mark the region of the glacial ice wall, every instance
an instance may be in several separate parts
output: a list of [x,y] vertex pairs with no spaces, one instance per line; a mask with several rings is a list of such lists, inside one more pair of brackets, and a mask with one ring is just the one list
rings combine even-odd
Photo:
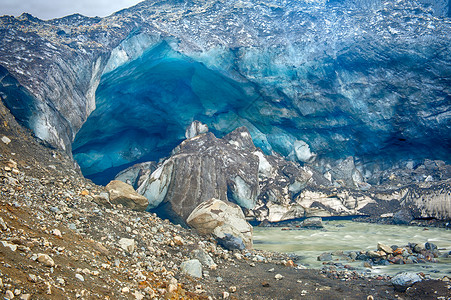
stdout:
[[[203,50],[197,49],[207,40],[183,33],[193,28],[180,29],[183,40],[149,38],[149,49],[136,59],[124,59],[121,66],[104,75],[97,91],[97,108],[78,134],[74,144],[74,156],[88,177],[105,179],[106,174],[140,161],[157,160],[167,155],[183,139],[186,127],[195,119],[208,125],[217,136],[222,136],[240,126],[247,126],[256,145],[268,153],[274,151],[296,161],[296,145],[307,144],[317,157],[329,161],[355,156],[367,163],[377,164],[386,168],[400,161],[429,159],[440,159],[448,161],[451,147],[450,110],[451,96],[450,21],[432,16],[432,9],[422,8],[415,1],[403,1],[401,6],[386,2],[353,2],[360,9],[350,9],[341,2],[330,1],[323,6],[317,4],[294,9],[287,4],[284,11],[273,10],[274,17],[280,14],[276,37],[268,33],[269,44],[265,45],[230,47],[219,45]],[[142,48],[142,35],[136,42],[123,46],[123,53],[133,53]]]
[[185,128],[195,119],[202,121],[219,137],[240,126],[247,126],[256,144],[267,153],[274,151],[294,160],[314,161],[320,166],[353,155],[359,163],[378,165],[386,169],[406,159],[420,160],[425,158],[449,160],[450,138],[451,34],[448,1],[410,0],[385,1],[349,0],[286,1],[280,0],[169,1],[146,1],[105,18],[87,18],[77,15],[45,22],[29,16],[0,18],[0,96],[13,113],[40,137],[54,146],[70,151],[75,134],[74,155],[86,174],[101,178],[135,162],[164,157],[182,139]]

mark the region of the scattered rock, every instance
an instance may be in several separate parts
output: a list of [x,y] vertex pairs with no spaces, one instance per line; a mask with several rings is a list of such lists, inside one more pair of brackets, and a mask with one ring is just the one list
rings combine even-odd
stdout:
[[391,281],[396,291],[403,292],[409,287],[410,287],[416,283],[422,281],[422,278],[418,275],[414,273],[412,273],[404,272],[393,277]]
[[122,238],[119,240],[119,244],[121,248],[130,253],[132,253],[134,252],[136,247],[135,240],[133,239],[126,238]]
[[284,278],[284,276],[280,274],[276,274],[274,278],[277,280],[280,280]]
[[332,259],[332,255],[329,253],[322,253],[322,254],[318,256],[317,260],[320,261],[331,261]]
[[1,139],[3,143],[5,143],[7,146],[11,141],[11,139],[5,136],[4,135]]
[[180,266],[181,271],[186,274],[187,274],[193,277],[201,278],[202,276],[202,266],[198,259],[191,259],[193,260],[184,261]]
[[112,180],[106,187],[109,193],[110,202],[113,204],[121,204],[134,210],[142,211],[146,210],[147,206],[148,206],[149,202],[146,197],[139,194],[134,190],[132,186],[121,181],[117,180]]
[[37,260],[44,265],[48,267],[52,267],[55,266],[55,262],[54,261],[49,255],[40,253],[38,254],[37,255]]
[[84,282],[85,281],[83,276],[80,274],[76,273],[75,275],[76,276],[74,277],[82,282]]
[[377,249],[380,250],[381,250],[388,254],[392,254],[393,253],[393,249],[389,246],[382,243],[378,243],[377,245]]

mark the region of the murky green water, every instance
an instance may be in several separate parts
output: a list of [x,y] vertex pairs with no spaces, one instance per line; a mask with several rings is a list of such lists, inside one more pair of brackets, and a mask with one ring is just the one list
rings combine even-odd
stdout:
[[[436,244],[442,253],[451,251],[451,230],[436,228],[429,228],[372,224],[347,221],[331,221],[323,223],[326,227],[322,230],[301,230],[283,231],[279,228],[264,228],[254,227],[254,248],[258,249],[289,253],[294,253],[302,257],[297,263],[314,268],[321,268],[322,262],[317,261],[317,257],[322,253],[340,250],[346,251],[351,250],[357,251],[362,250],[375,250],[378,242],[390,245],[406,246],[409,242],[424,245],[427,241]],[[439,263],[418,264],[406,265],[374,266],[370,274],[382,274],[393,275],[399,272],[409,271],[422,272],[434,278],[439,278],[451,275],[451,259],[439,258]],[[345,262],[357,268],[363,268],[363,261]]]

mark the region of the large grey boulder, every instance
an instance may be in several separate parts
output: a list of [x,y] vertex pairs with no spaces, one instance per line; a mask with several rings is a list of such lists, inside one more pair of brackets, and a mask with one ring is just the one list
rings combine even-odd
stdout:
[[195,229],[201,234],[213,234],[222,245],[231,250],[235,249],[252,248],[252,236],[253,228],[245,219],[244,215],[240,207],[234,203],[222,201],[218,199],[212,199],[203,203],[194,209],[187,219],[187,224]]
[[148,202],[147,198],[139,194],[134,190],[132,186],[121,181],[113,180],[106,187],[109,193],[110,201],[113,204],[121,204],[126,207],[128,207],[134,210],[142,211],[146,210],[147,206],[148,206]]
[[259,161],[258,157],[242,148],[255,149],[247,129],[241,127],[223,139],[219,139],[209,132],[195,136],[184,141],[173,150],[173,155],[160,164],[154,172],[143,179],[138,179],[141,183],[137,191],[148,199],[152,208],[159,206],[159,210],[166,214],[174,219],[179,218],[183,223],[194,209],[200,204],[212,198],[232,201],[248,209],[255,207],[259,193],[258,169]]

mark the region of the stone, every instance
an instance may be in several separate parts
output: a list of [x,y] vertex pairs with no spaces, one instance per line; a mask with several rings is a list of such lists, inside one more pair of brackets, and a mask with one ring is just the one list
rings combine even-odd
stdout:
[[389,246],[382,243],[378,243],[377,245],[377,249],[380,250],[381,250],[388,254],[392,254],[393,253],[393,249]]
[[284,276],[280,274],[276,274],[274,278],[277,280],[280,280],[284,278]]
[[392,278],[391,281],[396,291],[403,292],[409,287],[410,287],[416,283],[422,281],[422,278],[418,275],[414,273],[404,272],[402,273],[397,275]]
[[[193,210],[187,219],[187,224],[197,230],[201,234],[214,234],[216,238],[225,241],[230,241],[234,244],[242,244],[238,241],[241,240],[245,248],[252,249],[252,234],[253,230],[251,225],[246,221],[243,213],[240,207],[234,203],[222,201],[214,198],[201,204]],[[241,249],[239,247],[233,249]]]
[[300,225],[300,227],[313,229],[313,228],[317,229],[324,228],[321,217],[312,217],[304,220]]
[[317,260],[320,261],[331,261],[332,259],[332,255],[329,253],[323,253],[317,257]]
[[7,146],[11,141],[11,139],[5,136],[4,135],[1,139],[3,143],[5,143]]
[[408,225],[413,219],[413,217],[409,210],[405,209],[401,209],[394,214],[393,219],[394,224],[399,225]]
[[146,197],[139,194],[134,190],[132,186],[121,181],[117,180],[112,180],[106,187],[109,193],[110,202],[113,204],[120,204],[131,209],[139,211],[144,211],[147,209],[149,202]]
[[75,276],[75,278],[82,282],[84,282],[85,281],[83,276],[80,274],[76,273]]
[[38,254],[37,255],[37,261],[38,261],[44,265],[44,266],[51,267],[55,266],[55,262],[54,261],[49,255],[40,253]]
[[53,229],[52,232],[52,234],[60,238],[62,237],[62,234],[60,230],[58,229]]
[[136,244],[134,239],[125,238],[121,238],[119,241],[119,246],[124,250],[130,253],[133,253],[136,247]]
[[202,266],[199,260],[195,259],[190,259],[192,260],[184,261],[180,266],[180,268],[181,272],[189,275],[193,277],[201,278],[202,276]]
[[201,263],[203,265],[209,268],[213,268],[216,266],[217,266],[214,261],[208,253],[201,249],[197,249],[199,250],[194,250],[193,253],[194,258],[199,260]]
[[425,243],[425,248],[426,250],[430,250],[432,251],[437,249],[437,246],[435,244],[428,242]]
[[102,192],[97,195],[94,195],[93,198],[93,202],[97,203],[99,205],[104,206],[108,208],[112,208],[112,205],[110,201],[109,193],[105,192]]
[[31,294],[23,294],[21,295],[20,295],[19,299],[22,300],[30,300],[31,298]]
[[11,290],[7,290],[5,293],[5,299],[13,299],[15,296],[13,292]]

